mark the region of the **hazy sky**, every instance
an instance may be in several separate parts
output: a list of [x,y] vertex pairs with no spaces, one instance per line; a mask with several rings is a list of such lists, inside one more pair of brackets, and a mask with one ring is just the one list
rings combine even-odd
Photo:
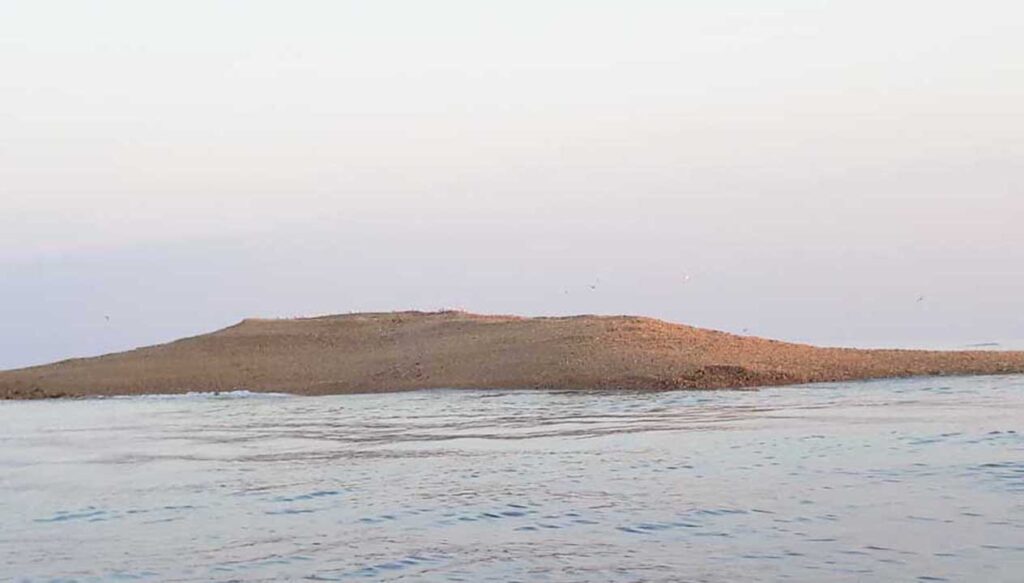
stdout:
[[1008,1],[613,0],[422,1],[0,1],[0,368],[101,353],[208,331],[250,316],[291,316],[366,310],[459,308],[517,314],[630,313],[766,336],[833,344],[947,346],[1024,338],[1024,7]]

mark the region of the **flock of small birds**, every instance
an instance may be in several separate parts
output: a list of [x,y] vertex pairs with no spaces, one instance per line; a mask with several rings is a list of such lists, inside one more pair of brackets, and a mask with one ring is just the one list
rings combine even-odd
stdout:
[[[588,285],[589,290],[596,291],[602,282],[598,277],[594,282]],[[686,284],[690,281],[691,277],[689,274],[684,273],[682,276],[682,284]],[[925,302],[926,296],[920,294],[917,298],[915,303],[919,304]],[[110,315],[104,315],[105,323],[109,324],[111,320]],[[745,334],[749,332],[749,328],[743,328],[741,332]],[[563,294],[567,295],[570,293],[570,289],[565,289]]]

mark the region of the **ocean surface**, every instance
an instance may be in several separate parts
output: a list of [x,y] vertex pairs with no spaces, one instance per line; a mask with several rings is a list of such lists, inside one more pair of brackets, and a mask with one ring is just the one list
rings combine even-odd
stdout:
[[0,581],[815,581],[1024,581],[1024,376],[913,379],[728,392],[611,393],[442,391],[315,398],[234,394],[0,403]]

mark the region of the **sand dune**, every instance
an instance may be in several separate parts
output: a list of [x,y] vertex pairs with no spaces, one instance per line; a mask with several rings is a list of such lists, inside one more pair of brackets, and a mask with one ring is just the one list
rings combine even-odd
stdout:
[[903,376],[1024,373],[1024,352],[951,352],[822,348],[740,336],[639,317],[596,317],[528,318],[474,315],[461,312],[405,312],[346,315],[286,320],[249,320],[213,333],[126,352],[0,373],[0,398],[36,398],[70,396],[219,391],[238,389],[313,394],[376,392],[430,388],[478,388],[629,389],[648,390],[730,388]]

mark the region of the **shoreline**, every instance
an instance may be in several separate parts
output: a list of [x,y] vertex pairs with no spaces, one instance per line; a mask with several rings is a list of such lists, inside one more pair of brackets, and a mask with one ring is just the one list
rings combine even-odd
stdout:
[[907,381],[933,379],[968,379],[1012,377],[1024,376],[1024,372],[1008,373],[942,374],[868,378],[830,381],[817,381],[797,384],[742,386],[713,388],[648,389],[638,388],[572,389],[540,387],[531,388],[466,387],[462,388],[442,387],[407,388],[388,390],[371,390],[318,394],[257,391],[241,388],[219,391],[203,391],[185,390],[178,392],[111,394],[49,395],[37,398],[0,398],[0,404],[7,402],[26,402],[49,401],[73,402],[90,400],[161,399],[188,399],[193,398],[234,399],[260,398],[265,399],[288,398],[306,399],[310,398],[442,392],[521,393],[535,392],[565,394],[614,394],[686,392],[700,393],[709,392],[754,392],[770,389],[816,390],[830,385],[847,384],[864,385],[889,381]]

